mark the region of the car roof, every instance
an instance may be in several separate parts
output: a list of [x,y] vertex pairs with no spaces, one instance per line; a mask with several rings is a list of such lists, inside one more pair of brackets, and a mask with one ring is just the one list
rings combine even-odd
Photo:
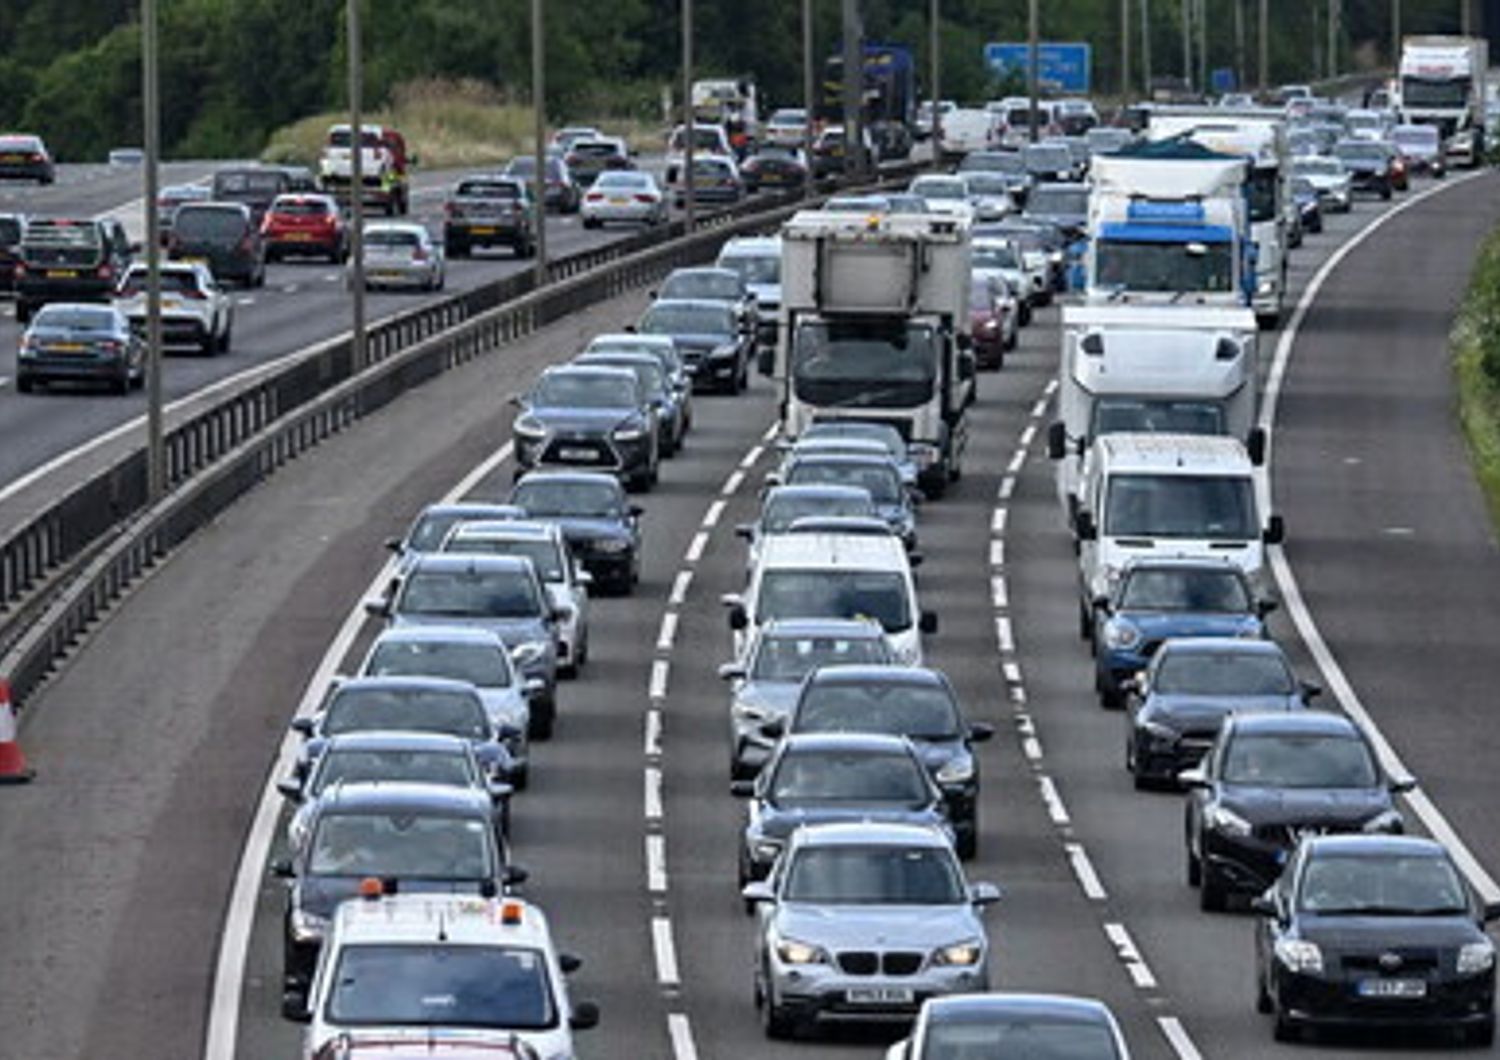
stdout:
[[1249,471],[1251,464],[1243,444],[1234,437],[1167,433],[1103,434],[1095,441],[1111,470],[1116,470],[1115,465],[1123,465],[1127,468],[1152,471],[1192,473],[1196,471],[1231,470]]
[[569,363],[584,366],[614,367],[628,365],[640,365],[657,369],[661,369],[661,362],[654,354],[621,350],[596,350],[580,353]]
[[365,235],[378,231],[385,231],[417,234],[426,238],[429,234],[425,225],[418,223],[395,221],[375,221],[365,223]]
[[887,845],[898,846],[917,846],[951,850],[951,841],[943,831],[934,826],[883,822],[863,821],[813,824],[800,827],[793,834],[792,845],[802,848],[810,847]]
[[563,364],[552,365],[544,370],[542,374],[543,378],[563,375],[572,376],[582,375],[597,378],[628,380],[633,386],[635,379],[634,373],[626,369],[600,364],[587,364],[576,361],[571,361]]
[[456,735],[429,732],[369,730],[337,734],[328,737],[323,756],[339,751],[395,751],[441,753],[466,755],[470,753],[470,742]]
[[463,522],[451,530],[452,540],[468,539],[507,540],[543,540],[556,542],[560,540],[560,531],[555,523],[530,520],[477,520]]
[[760,569],[767,570],[775,568],[790,569],[802,568],[864,570],[876,569],[904,572],[910,570],[904,544],[894,536],[824,534],[823,533],[770,535],[765,539],[759,563]]
[[1349,717],[1329,711],[1257,711],[1234,714],[1229,720],[1236,734],[1348,736],[1352,738],[1362,738],[1363,734],[1358,725]]
[[[418,944],[442,941],[448,945],[519,945],[551,952],[551,943],[546,917],[537,906],[511,896],[490,899],[467,896],[414,893],[347,901],[338,908],[335,928],[330,938],[345,944],[405,943]],[[520,913],[518,921],[508,924],[504,911],[508,906]]]
[[720,259],[740,255],[753,255],[780,254],[782,239],[778,236],[746,236],[732,238],[725,243],[720,252]]
[[374,646],[386,643],[446,643],[463,642],[486,646],[504,646],[501,638],[493,631],[472,626],[424,625],[390,627],[381,631],[372,644]]
[[1096,999],[1052,994],[1005,993],[1001,992],[934,997],[927,1002],[930,1020],[950,1017],[962,1021],[972,1019],[978,1021],[990,1016],[1011,1015],[1021,1017],[1113,1023],[1108,1006]]
[[426,690],[478,694],[476,688],[470,682],[441,677],[412,675],[384,675],[380,676],[358,676],[341,679],[331,691],[335,695],[347,692],[366,690],[405,691],[421,691]]
[[917,686],[941,688],[946,690],[950,687],[947,679],[941,672],[924,667],[886,666],[863,664],[837,664],[823,666],[813,671],[807,678],[808,684],[868,685],[872,684]]
[[617,478],[612,475],[601,472],[593,472],[545,468],[526,472],[517,482],[517,486],[529,482],[538,481],[588,483],[609,486],[623,493],[623,487]]
[[1273,641],[1254,638],[1220,637],[1186,637],[1182,638],[1170,638],[1162,643],[1157,653],[1168,652],[1175,654],[1235,654],[1285,657],[1284,651]]
[[691,266],[673,269],[663,282],[669,282],[673,279],[682,276],[710,276],[722,278],[738,282],[740,274],[734,270],[717,266]]
[[729,312],[729,304],[726,300],[709,298],[674,298],[659,298],[655,300],[650,308],[664,307],[706,309],[711,309],[721,312]]
[[799,451],[795,448],[788,454],[787,461],[788,473],[796,466],[831,464],[844,466],[889,468],[899,473],[899,469],[889,451],[882,446],[878,453],[872,446],[880,443],[872,443],[871,452],[854,452],[816,447]]
[[441,572],[498,573],[528,574],[533,571],[531,561],[525,557],[490,554],[447,553],[425,553],[416,558],[411,573],[437,571]]
[[1375,834],[1337,834],[1311,837],[1303,840],[1310,856],[1323,855],[1387,857],[1391,856],[1448,858],[1448,852],[1440,842],[1426,837],[1407,835]]
[[866,619],[844,619],[791,618],[773,620],[762,627],[758,635],[762,641],[769,638],[834,637],[849,639],[884,639],[884,631],[875,621]]
[[[670,336],[645,334],[634,332],[612,332],[597,335],[590,339],[589,346],[613,344],[638,344],[642,346],[653,346],[668,350],[675,350],[675,344]],[[593,352],[614,352],[612,351],[596,350]]]
[[818,733],[790,733],[783,738],[782,754],[815,754],[835,752],[855,752],[873,754],[910,754],[910,744],[904,737],[880,733],[840,732],[822,732]]
[[488,821],[493,811],[493,803],[488,793],[465,787],[406,781],[361,781],[356,783],[337,783],[324,790],[317,800],[317,811],[320,816],[333,814],[383,812],[403,812],[410,813],[423,811],[460,816],[481,816]]
[[441,516],[460,516],[466,518],[492,518],[497,520],[507,518],[518,509],[513,505],[483,502],[456,502],[452,503],[437,503],[426,506],[418,515],[418,519]]

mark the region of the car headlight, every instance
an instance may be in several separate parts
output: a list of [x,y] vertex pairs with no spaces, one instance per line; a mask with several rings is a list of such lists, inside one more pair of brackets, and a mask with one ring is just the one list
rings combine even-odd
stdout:
[[1065,259],[1065,253],[1060,250],[1055,250],[1048,253],[1048,261],[1054,264],[1061,264]]
[[292,912],[291,917],[291,931],[294,939],[299,942],[320,942],[325,938],[329,922],[327,918],[303,911],[299,909]]
[[976,965],[983,955],[983,946],[979,939],[970,939],[960,942],[940,947],[934,952],[933,963],[940,966],[955,966],[966,967]]
[[1270,294],[1274,292],[1275,284],[1273,280],[1268,278],[1261,280],[1257,283],[1257,293],[1262,294]]
[[1252,825],[1241,815],[1221,805],[1214,804],[1209,807],[1206,814],[1206,823],[1212,830],[1236,837],[1248,837],[1253,831]]
[[729,359],[735,356],[737,348],[734,344],[725,344],[717,347],[710,353],[710,358],[716,360]]
[[919,651],[915,645],[893,645],[895,659],[898,665],[905,666],[916,666],[919,662]]
[[936,464],[940,456],[938,447],[932,443],[916,442],[908,445],[908,453],[910,458],[917,467],[925,469]]
[[592,544],[594,550],[603,553],[615,554],[625,552],[629,547],[628,540],[621,538],[604,538],[595,540]]
[[512,659],[518,666],[525,667],[535,664],[544,658],[549,647],[549,643],[542,641],[528,641],[516,645],[512,650]]
[[619,442],[631,442],[638,441],[644,437],[645,433],[644,426],[637,424],[629,424],[616,428],[611,434],[612,439]]
[[1299,974],[1321,975],[1323,971],[1323,962],[1320,947],[1315,943],[1303,940],[1281,938],[1274,943],[1274,951],[1277,958],[1288,970]]
[[764,861],[772,861],[780,856],[783,843],[779,840],[762,838],[754,841],[752,845],[753,852],[757,860]]
[[1361,830],[1366,833],[1401,833],[1404,829],[1404,819],[1398,810],[1389,809],[1373,817],[1368,821],[1364,823]]
[[828,962],[827,952],[820,946],[790,938],[782,938],[777,941],[775,948],[778,957],[783,963],[793,965],[824,964]]
[[1458,954],[1456,970],[1459,975],[1469,975],[1481,973],[1492,969],[1495,964],[1495,949],[1493,943],[1487,940],[1464,944]]
[[1168,746],[1175,745],[1179,737],[1177,731],[1167,726],[1151,721],[1142,721],[1138,723],[1140,728],[1155,744]]
[[780,712],[771,710],[759,705],[740,701],[736,701],[732,706],[732,714],[736,720],[747,723],[759,724],[780,717]]
[[546,437],[546,429],[539,422],[529,415],[522,415],[513,421],[513,432],[521,438],[531,441],[540,441]]
[[1127,622],[1115,620],[1107,623],[1104,629],[1104,637],[1106,646],[1111,649],[1120,650],[1129,650],[1137,646],[1142,639],[1139,629]]
[[936,774],[936,781],[941,784],[954,784],[967,782],[973,779],[975,772],[973,759],[966,755],[952,759],[939,768]]

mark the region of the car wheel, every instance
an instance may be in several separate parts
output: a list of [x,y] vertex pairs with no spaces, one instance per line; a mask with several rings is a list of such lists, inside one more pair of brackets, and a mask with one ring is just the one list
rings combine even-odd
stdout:
[[1293,1042],[1298,1040],[1299,1036],[1297,1026],[1278,1011],[1275,1015],[1273,1027],[1273,1038],[1279,1042]]
[[971,860],[977,856],[978,844],[978,824],[977,815],[966,823],[962,829],[955,829],[955,851],[960,859],[966,861]]
[[776,1001],[774,991],[768,973],[763,973],[763,988],[760,1000],[760,1013],[763,1031],[766,1037],[771,1040],[788,1040],[795,1036],[797,1022]]
[[28,376],[18,376],[16,380],[16,388],[19,393],[31,393],[34,389],[34,382],[32,378]]
[[226,326],[218,341],[218,352],[226,354],[230,351],[232,331],[232,324]]
[[1257,1013],[1270,1014],[1274,1008],[1271,996],[1267,990],[1264,977],[1257,972],[1256,996],[1255,1005]]
[[444,245],[445,255],[450,258],[463,258],[469,256],[470,250],[466,244],[456,240],[446,241]]
[[117,395],[125,395],[129,393],[132,388],[132,376],[128,367],[122,369],[118,375],[111,382],[111,391]]
[[1481,1048],[1490,1048],[1494,1045],[1496,1027],[1495,1018],[1491,1016],[1478,1025],[1467,1029],[1466,1037],[1468,1044]]
[[15,319],[20,324],[25,324],[29,322],[33,314],[33,308],[29,303],[22,301],[17,301],[15,311]]
[[1018,320],[1021,327],[1030,326],[1033,316],[1033,311],[1029,301],[1021,305],[1018,314]]
[[1081,640],[1092,644],[1095,636],[1094,625],[1094,616],[1091,610],[1080,600],[1078,607],[1078,635]]
[[[529,765],[515,770],[509,775],[507,782],[511,784],[515,791],[525,791],[529,786]],[[508,810],[505,825],[505,831],[508,837],[510,831],[509,827]]]
[[220,346],[220,340],[210,324],[205,330],[199,342],[199,351],[206,356],[212,356]]
[[556,706],[555,699],[538,701],[534,706],[528,720],[528,736],[531,740],[542,741],[551,739],[555,726]]
[[1117,710],[1123,707],[1124,702],[1122,693],[1113,677],[1096,668],[1096,688],[1101,708],[1111,710]]
[[596,229],[601,227],[599,220],[597,218],[589,217],[584,217],[582,220],[582,224],[585,229]]
[[1224,912],[1227,907],[1228,891],[1223,881],[1212,868],[1206,865],[1200,865],[1200,909],[1205,912]]
[[1195,852],[1190,838],[1186,844],[1186,878],[1188,886],[1197,888],[1202,885],[1202,862],[1200,856]]

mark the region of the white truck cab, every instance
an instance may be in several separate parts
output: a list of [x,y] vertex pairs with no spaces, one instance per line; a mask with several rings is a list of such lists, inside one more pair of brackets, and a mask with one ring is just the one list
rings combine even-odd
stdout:
[[1095,601],[1111,595],[1126,565],[1142,558],[1178,557],[1223,560],[1234,564],[1256,583],[1263,575],[1266,545],[1282,542],[1285,531],[1280,516],[1261,516],[1253,466],[1244,444],[1235,438],[1184,434],[1106,434],[1096,438],[1083,463],[1080,505],[1073,520],[1079,561],[1080,635],[1092,636]]
[[597,1005],[570,1002],[564,977],[581,963],[555,949],[545,915],[538,907],[514,897],[484,898],[435,895],[381,895],[379,881],[371,880],[367,896],[344,902],[337,911],[312,984],[303,1057],[316,1058],[326,1046],[348,1032],[379,1033],[381,1041],[424,1043],[434,1039],[471,1044],[476,1049],[491,1043],[523,1042],[542,1057],[575,1060],[572,1031],[594,1026],[599,1019]]
[[877,620],[884,629],[897,664],[915,666],[923,665],[922,635],[937,632],[937,615],[920,609],[912,570],[921,557],[909,555],[899,537],[824,532],[774,535],[766,539],[744,594],[725,594],[721,601],[728,607],[734,658],[739,660],[758,629],[771,620],[832,618]]
[[1259,409],[1258,331],[1253,313],[1247,308],[1200,307],[1188,312],[1177,306],[1127,305],[1068,305],[1062,315],[1057,417],[1048,430],[1048,454],[1056,463],[1057,494],[1070,524],[1080,505],[1083,463],[1097,437],[1111,433],[1175,433],[1230,436],[1244,442],[1253,464],[1260,464],[1265,448],[1264,432],[1256,426]]

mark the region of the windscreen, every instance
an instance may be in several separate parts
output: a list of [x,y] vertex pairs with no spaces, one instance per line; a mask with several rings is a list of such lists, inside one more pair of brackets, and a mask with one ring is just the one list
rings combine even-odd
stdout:
[[472,694],[448,689],[339,689],[328,706],[322,728],[326,735],[379,730],[430,732],[480,739],[488,737],[489,729],[481,701]]
[[929,326],[900,321],[843,319],[802,324],[795,333],[792,354],[794,386],[797,398],[814,405],[846,407],[905,407],[925,402],[931,396],[937,375],[937,338]]
[[611,483],[570,480],[534,480],[518,483],[509,500],[531,515],[541,517],[580,517],[584,516],[613,517],[620,513],[619,491]]
[[542,615],[543,608],[534,583],[530,577],[518,570],[448,569],[419,569],[408,577],[399,598],[398,607],[399,614],[428,617],[483,618],[534,618]]
[[1300,910],[1323,915],[1460,916],[1470,912],[1466,888],[1448,859],[1431,856],[1343,856],[1322,853],[1308,861],[1298,889]]
[[508,687],[511,683],[511,674],[502,645],[467,641],[387,640],[376,645],[365,668],[367,676],[399,676],[432,677],[465,681],[484,688]]
[[1002,177],[996,174],[973,173],[966,176],[965,183],[970,194],[985,196],[1005,196],[1008,192],[1009,183]]
[[1110,537],[1181,538],[1232,541],[1248,541],[1258,537],[1253,484],[1249,475],[1189,475],[1137,473],[1111,474],[1107,487],[1103,532]]
[[639,328],[645,334],[676,335],[687,335],[698,334],[718,336],[726,338],[734,333],[735,329],[732,310],[722,305],[701,305],[657,304],[650,308],[643,317]]
[[333,211],[330,204],[326,201],[315,199],[285,199],[276,201],[273,205],[272,212],[277,215],[307,217],[320,217],[330,215]]
[[923,806],[931,800],[931,793],[923,767],[910,754],[819,750],[804,752],[794,751],[782,755],[767,788],[767,798],[777,806],[813,802],[892,803],[910,806]]
[[332,748],[320,757],[308,794],[314,796],[333,785],[372,782],[402,782],[425,783],[456,787],[472,787],[476,781],[467,758],[459,753],[431,750],[381,750]]
[[949,178],[936,177],[932,178],[920,178],[912,183],[909,190],[912,194],[919,195],[927,199],[962,201],[967,198],[967,187],[963,180]]
[[39,329],[52,328],[76,331],[109,333],[114,331],[118,320],[110,309],[63,304],[55,304],[42,307],[32,325]]
[[1447,80],[1429,80],[1407,77],[1402,79],[1402,106],[1407,108],[1460,109],[1467,106],[1471,87],[1469,78],[1458,78]]
[[255,172],[235,171],[216,174],[213,183],[213,198],[246,201],[254,199],[269,200],[286,189],[287,179],[286,174],[275,171]]
[[1176,401],[1168,399],[1100,398],[1095,405],[1089,437],[1093,438],[1110,433],[1176,433],[1214,436],[1225,435],[1227,431],[1224,409],[1219,403],[1208,401]]
[[[160,273],[160,289],[163,294],[198,294],[198,287],[196,276],[191,272],[181,269],[161,268]],[[148,285],[148,275],[144,269],[132,268],[118,290],[118,296],[122,298],[131,298],[144,293]]]
[[1305,734],[1247,734],[1236,734],[1226,751],[1221,771],[1221,779],[1228,784],[1284,788],[1370,789],[1379,784],[1379,772],[1370,751],[1363,741],[1355,737]]
[[1023,267],[1016,245],[1009,243],[979,242],[973,246],[971,262],[973,270],[1018,270]]
[[960,1019],[935,1020],[929,1024],[920,1060],[970,1060],[993,1057],[1015,1057],[1027,1060],[1115,1060],[1119,1055],[1111,1030],[1101,1022],[1072,1021],[1045,1016],[1018,1013],[967,1022]]
[[1296,687],[1292,675],[1281,656],[1270,652],[1177,651],[1168,653],[1157,668],[1153,680],[1153,691],[1165,694],[1186,694],[1204,696],[1283,696],[1292,694]]
[[183,240],[236,240],[247,231],[246,219],[235,209],[214,209],[186,206],[178,210],[174,218],[173,229],[176,235]]
[[1168,611],[1244,613],[1250,610],[1250,601],[1246,587],[1239,574],[1230,570],[1209,570],[1188,568],[1144,569],[1132,570],[1127,576],[1121,591],[1118,607],[1122,610],[1139,611]]
[[672,273],[664,282],[658,296],[662,298],[702,299],[736,301],[743,295],[737,276],[728,276],[713,272],[692,271]]
[[1089,190],[1085,187],[1065,187],[1044,186],[1033,189],[1027,199],[1025,211],[1029,215],[1070,216],[1084,217],[1088,212]]
[[762,624],[775,619],[804,618],[867,618],[877,620],[888,633],[905,631],[911,627],[912,620],[906,582],[899,573],[816,570],[771,570],[764,573],[757,602],[757,622]]
[[522,197],[522,192],[516,183],[509,181],[485,180],[468,180],[460,183],[454,193],[460,197],[467,197],[516,200]]
[[1280,171],[1273,169],[1253,169],[1245,186],[1249,205],[1250,218],[1252,222],[1261,222],[1273,220],[1278,217],[1280,184]]
[[945,848],[837,845],[800,849],[790,866],[783,896],[786,901],[819,904],[893,905],[952,905],[967,901],[967,893],[951,851]]
[[529,405],[541,408],[578,409],[617,409],[634,407],[637,397],[628,383],[622,386],[620,380],[612,374],[574,372],[550,372],[543,375],[529,396]]
[[308,873],[317,876],[396,877],[463,880],[481,879],[492,874],[489,822],[472,817],[402,814],[367,813],[321,814],[308,849]]
[[424,943],[400,945],[351,945],[341,949],[338,967],[331,977],[332,986],[327,1005],[327,1021],[333,1025],[432,1026],[477,1027],[512,1030],[540,1030],[558,1023],[545,961],[539,951],[513,946]]
[[1022,155],[1027,169],[1032,172],[1060,172],[1069,171],[1073,165],[1071,153],[1062,145],[1037,145],[1027,147]]
[[788,485],[835,485],[856,487],[866,490],[876,504],[899,504],[904,487],[899,472],[895,467],[874,462],[810,458],[796,460],[788,471],[785,480]]
[[840,491],[833,493],[807,493],[799,491],[787,493],[774,493],[767,498],[760,522],[760,530],[764,533],[784,533],[796,520],[809,517],[873,517],[876,513],[869,492]]
[[553,540],[528,537],[505,538],[482,533],[469,535],[460,533],[446,540],[442,548],[443,552],[513,556],[529,559],[540,578],[545,582],[560,583],[564,580],[563,558],[559,548]]
[[367,229],[364,236],[364,242],[367,247],[378,248],[412,248],[420,246],[421,239],[418,233],[411,230],[392,228]]
[[885,665],[893,660],[885,637],[816,637],[770,636],[761,638],[750,675],[756,681],[798,682],[815,668],[832,665]]
[[718,262],[718,267],[732,269],[741,275],[747,285],[776,285],[780,283],[780,256],[774,253],[754,254],[735,253],[723,255]]
[[1188,294],[1199,293],[1227,293],[1234,289],[1233,243],[1226,242],[1181,244],[1173,242],[1139,242],[1100,238],[1096,245],[1096,264],[1097,286],[1111,290]]
[[793,732],[878,733],[924,740],[951,740],[960,736],[957,706],[946,688],[936,684],[921,684],[893,681],[845,682],[820,681],[805,687],[795,715]]

